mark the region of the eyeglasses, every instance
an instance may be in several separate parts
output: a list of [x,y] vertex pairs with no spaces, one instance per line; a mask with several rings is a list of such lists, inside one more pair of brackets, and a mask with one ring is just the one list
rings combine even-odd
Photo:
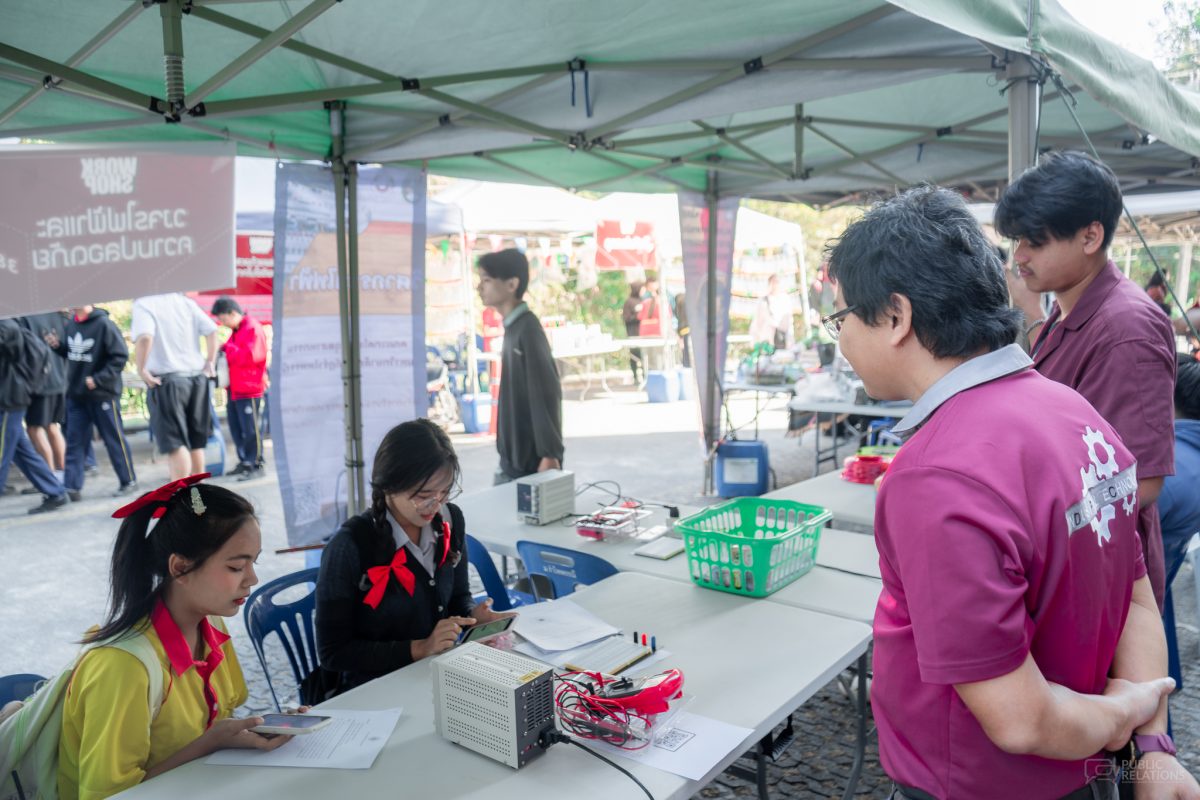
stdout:
[[461,489],[456,486],[451,486],[444,490],[437,492],[420,492],[409,496],[409,498],[415,508],[419,510],[430,510],[435,509],[444,503],[456,499],[461,493]]
[[839,338],[842,327],[846,317],[855,310],[857,309],[857,305],[851,305],[832,314],[822,318],[822,323],[826,331],[831,338],[835,340]]

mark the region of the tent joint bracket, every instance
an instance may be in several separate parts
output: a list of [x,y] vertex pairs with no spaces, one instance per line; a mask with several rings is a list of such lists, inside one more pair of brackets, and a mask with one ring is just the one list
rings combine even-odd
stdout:
[[419,78],[406,78],[401,80],[401,86],[403,91],[420,91],[421,87]]
[[743,64],[743,69],[745,74],[748,75],[764,70],[764,64],[761,56],[748,61]]

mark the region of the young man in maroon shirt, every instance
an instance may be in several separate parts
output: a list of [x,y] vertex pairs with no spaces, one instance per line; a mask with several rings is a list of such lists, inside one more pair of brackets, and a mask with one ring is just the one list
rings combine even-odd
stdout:
[[883,586],[874,622],[875,641],[872,698],[882,765],[896,783],[894,798],[1116,798],[1113,765],[1104,751],[1124,749],[1131,738],[1138,749],[1138,796],[1198,797],[1200,788],[1177,762],[1166,729],[1166,695],[1175,684],[1166,675],[1164,632],[1144,568],[1137,531],[1137,464],[1110,425],[1077,392],[1039,375],[1015,341],[1021,314],[1009,306],[1002,264],[957,194],[925,186],[884,202],[847,229],[830,254],[829,272],[837,282],[837,312],[824,320],[872,397],[915,403],[894,430],[905,439],[878,491],[875,528]]
[[[1035,368],[1045,376],[1077,390],[1111,424],[1138,461],[1139,532],[1151,585],[1160,610],[1166,589],[1161,526],[1155,503],[1166,476],[1174,473],[1173,426],[1174,413],[1175,343],[1170,321],[1142,289],[1124,276],[1108,258],[1108,249],[1123,210],[1120,186],[1109,167],[1078,151],[1043,155],[1040,165],[1023,173],[1005,192],[995,210],[995,230],[1015,240],[1014,265],[1017,281],[1009,281],[1014,302],[1024,311]],[[1043,319],[1039,293],[1055,292],[1055,305]]]

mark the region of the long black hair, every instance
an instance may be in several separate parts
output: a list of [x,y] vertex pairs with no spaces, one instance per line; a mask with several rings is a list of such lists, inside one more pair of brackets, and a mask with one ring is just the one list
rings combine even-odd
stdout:
[[[149,503],[124,519],[118,532],[112,558],[110,585],[110,607],[106,621],[97,631],[88,633],[82,641],[90,643],[120,636],[129,632],[152,611],[155,601],[172,578],[169,571],[169,556],[176,554],[190,562],[189,572],[197,569],[216,552],[248,521],[256,518],[253,507],[245,498],[220,486],[201,483],[177,492],[165,503]],[[152,514],[163,508],[163,515],[155,522]],[[193,502],[193,491],[198,493],[199,505]],[[195,513],[202,506],[203,513]]]
[[375,455],[371,478],[372,498],[371,513],[377,532],[390,540],[392,533],[387,517],[386,495],[408,491],[420,491],[434,475],[445,469],[450,469],[453,485],[457,486],[461,479],[461,471],[457,455],[447,434],[427,418],[419,418],[396,425],[385,435]]

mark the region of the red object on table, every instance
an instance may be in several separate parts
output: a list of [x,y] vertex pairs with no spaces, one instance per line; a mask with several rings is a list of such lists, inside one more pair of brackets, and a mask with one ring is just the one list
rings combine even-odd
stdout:
[[862,484],[871,484],[886,471],[892,459],[887,456],[864,455],[847,457],[841,476],[846,481]]

